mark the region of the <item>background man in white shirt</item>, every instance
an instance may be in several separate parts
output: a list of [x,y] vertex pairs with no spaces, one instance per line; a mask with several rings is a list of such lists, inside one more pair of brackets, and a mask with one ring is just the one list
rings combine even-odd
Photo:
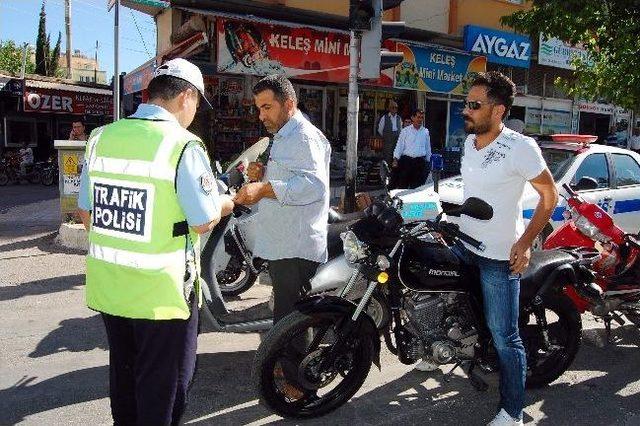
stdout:
[[[535,141],[505,127],[502,123],[513,103],[516,91],[514,83],[506,76],[497,72],[480,73],[475,79],[467,96],[463,113],[465,130],[468,134],[461,169],[464,186],[464,198],[477,197],[489,203],[493,208],[493,217],[489,220],[478,220],[462,214],[459,229],[486,244],[486,250],[481,252],[470,246],[464,247],[455,246],[454,250],[466,262],[479,267],[486,320],[492,335],[500,365],[500,412],[489,425],[521,425],[525,393],[526,356],[518,325],[520,277],[529,264],[531,245],[548,221],[557,203],[558,195],[553,178]],[[525,230],[522,214],[522,193],[528,181],[541,197],[533,216]]]
[[384,159],[389,164],[391,164],[393,158],[393,154],[402,126],[402,122],[401,117],[397,114],[398,106],[396,102],[389,99],[387,108],[388,112],[380,118],[378,125],[378,133],[383,139],[383,149]]
[[34,163],[34,156],[32,148],[29,147],[29,141],[25,141],[22,148],[19,150],[20,160],[20,173],[24,176],[26,173],[26,168]]
[[398,139],[393,155],[393,164],[396,180],[396,187],[401,188],[416,188],[424,183],[430,170],[431,147],[429,131],[423,126],[424,116],[424,111],[421,109],[415,109],[411,114],[412,125],[403,128]]
[[633,130],[633,135],[629,139],[628,145],[628,149],[632,150],[638,153],[640,153],[640,128],[636,126]]

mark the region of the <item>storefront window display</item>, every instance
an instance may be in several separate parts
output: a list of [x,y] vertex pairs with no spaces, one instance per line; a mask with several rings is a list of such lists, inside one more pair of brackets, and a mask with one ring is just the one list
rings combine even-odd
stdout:
[[190,128],[192,132],[200,136],[205,143],[212,158],[224,162],[231,160],[236,155],[254,143],[263,136],[267,135],[260,122],[250,91],[250,86],[254,80],[250,77],[205,76],[205,89],[207,96],[214,108],[210,110],[206,108],[200,108],[196,119]]
[[567,111],[551,110],[543,110],[530,107],[526,109],[525,120],[525,134],[546,134],[544,135],[563,133],[570,133],[571,129],[571,112]]

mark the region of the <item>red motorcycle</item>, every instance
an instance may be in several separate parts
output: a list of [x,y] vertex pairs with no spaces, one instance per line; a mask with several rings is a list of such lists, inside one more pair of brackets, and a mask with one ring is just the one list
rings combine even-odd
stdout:
[[615,224],[611,216],[599,206],[585,200],[569,185],[564,184],[563,188],[568,192],[567,209],[564,214],[566,221],[547,238],[543,246],[544,250],[562,247],[584,247],[597,249],[601,256],[590,266],[591,272],[585,269],[583,273],[592,273],[594,277],[590,284],[566,287],[566,292],[581,313],[588,311],[603,319],[609,340],[611,335],[611,321],[615,320],[620,326],[625,324],[624,316],[640,327],[640,240],[637,235],[627,234]]

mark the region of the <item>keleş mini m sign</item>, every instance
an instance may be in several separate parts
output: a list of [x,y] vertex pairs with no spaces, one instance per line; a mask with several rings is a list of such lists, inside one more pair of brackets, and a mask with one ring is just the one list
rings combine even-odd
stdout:
[[495,63],[517,67],[529,68],[531,47],[531,42],[528,37],[512,33],[481,27],[470,25],[466,25],[464,29],[464,49],[470,52],[486,56],[488,61]]

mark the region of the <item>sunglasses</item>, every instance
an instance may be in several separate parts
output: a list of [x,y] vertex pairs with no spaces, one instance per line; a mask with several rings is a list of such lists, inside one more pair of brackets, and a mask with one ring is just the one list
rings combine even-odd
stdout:
[[484,105],[492,104],[492,102],[472,101],[464,101],[463,103],[463,107],[472,110],[478,110]]

